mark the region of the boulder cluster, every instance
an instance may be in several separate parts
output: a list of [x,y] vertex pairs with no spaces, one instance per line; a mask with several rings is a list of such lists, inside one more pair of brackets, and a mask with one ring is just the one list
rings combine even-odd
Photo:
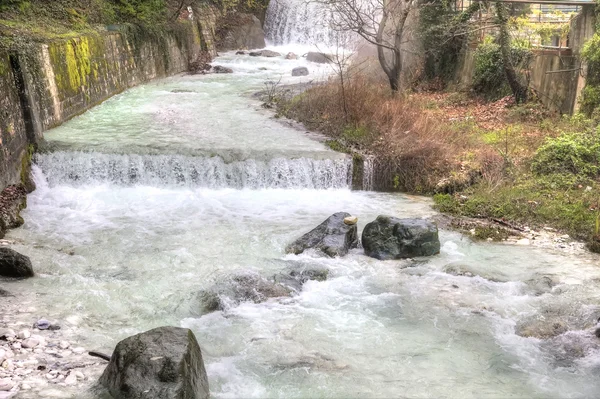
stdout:
[[358,248],[361,243],[366,255],[381,260],[401,259],[436,255],[440,252],[440,245],[437,226],[429,221],[421,219],[401,219],[389,216],[381,215],[364,227],[360,244],[358,237],[357,218],[345,212],[340,212],[332,215],[318,226],[293,242],[286,249],[287,253],[299,254],[310,248],[329,257],[345,256],[350,249]]

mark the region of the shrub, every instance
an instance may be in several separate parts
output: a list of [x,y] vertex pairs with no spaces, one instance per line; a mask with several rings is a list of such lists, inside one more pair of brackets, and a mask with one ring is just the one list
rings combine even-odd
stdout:
[[532,171],[540,175],[571,173],[572,174],[591,177],[598,176],[600,169],[600,138],[596,132],[580,134],[568,133],[563,134],[558,137],[549,139],[537,150],[532,163]]
[[[472,86],[474,91],[484,95],[491,99],[497,99],[512,93],[507,83],[502,60],[501,48],[497,43],[486,40],[476,48],[474,56],[475,61]],[[513,65],[515,65],[517,70],[528,68],[532,55],[531,51],[525,48],[516,46],[511,48],[510,58]]]

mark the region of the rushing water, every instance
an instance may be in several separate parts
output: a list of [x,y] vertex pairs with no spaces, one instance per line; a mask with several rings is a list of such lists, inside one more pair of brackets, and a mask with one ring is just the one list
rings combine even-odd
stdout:
[[[600,310],[598,298],[600,275],[597,256],[572,256],[535,248],[473,242],[457,233],[441,231],[442,253],[429,259],[382,262],[366,257],[359,248],[343,258],[329,259],[310,254],[285,255],[284,246],[336,211],[346,211],[359,216],[359,230],[381,213],[404,217],[428,217],[434,214],[427,199],[402,195],[349,190],[349,161],[297,130],[271,118],[250,95],[267,79],[277,79],[305,61],[254,59],[226,54],[216,62],[234,68],[235,74],[170,78],[129,90],[45,135],[56,151],[39,155],[34,170],[38,189],[29,196],[24,225],[7,236],[18,243],[13,247],[31,257],[39,277],[12,283],[11,288],[31,298],[43,316],[59,320],[74,339],[89,348],[110,350],[122,338],[160,325],[177,325],[192,328],[202,346],[213,397],[262,397],[557,398],[597,397],[600,389],[600,349],[592,332]],[[299,295],[258,304],[246,303],[218,312],[202,314],[198,293],[240,271],[254,271],[268,277],[293,264],[318,265],[331,269],[328,281],[307,283]],[[573,331],[552,340],[516,336],[515,324],[536,314],[562,317]],[[553,289],[538,290],[535,283],[544,275],[557,282]],[[476,277],[457,276],[443,272],[450,267],[469,269]],[[57,397],[94,397],[59,387]],[[313,76],[327,72],[324,67],[309,65]],[[284,78],[292,83],[303,78]]]

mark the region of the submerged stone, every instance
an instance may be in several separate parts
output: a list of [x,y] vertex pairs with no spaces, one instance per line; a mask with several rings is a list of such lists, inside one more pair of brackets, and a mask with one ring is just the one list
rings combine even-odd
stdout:
[[286,249],[287,253],[299,254],[312,247],[330,257],[343,256],[347,254],[350,249],[357,248],[359,243],[356,225],[348,225],[344,223],[344,219],[351,216],[348,212],[338,212],[328,218],[318,226],[289,245]]
[[230,68],[218,65],[216,65],[212,67],[212,71],[215,73],[220,74],[224,74],[233,73],[233,70]]
[[204,311],[211,312],[211,311],[224,310],[232,306],[236,306],[243,302],[251,302],[258,303],[263,302],[271,298],[290,296],[293,290],[278,282],[270,281],[255,273],[240,273],[232,276],[228,279],[209,290],[200,292],[200,297]]
[[9,248],[4,247],[0,247],[0,276],[19,278],[26,278],[34,276],[33,268],[30,259],[26,256],[19,253]]
[[300,291],[305,283],[310,280],[317,281],[324,281],[328,279],[329,269],[321,266],[300,266],[298,267],[291,268],[274,276],[275,281],[291,288],[296,291]]
[[159,327],[146,332],[129,337],[118,343],[108,365],[100,378],[100,383],[106,387],[114,399],[202,399],[209,398],[209,387],[200,347],[192,331],[188,329],[175,327]]
[[399,259],[434,255],[440,253],[440,245],[437,226],[431,222],[421,219],[401,219],[389,216],[379,215],[376,220],[366,225],[362,234],[362,243],[366,255],[380,260]]
[[251,56],[258,57],[256,56],[269,57],[267,58],[277,57],[281,56],[281,54],[277,52],[269,50],[260,50],[262,51],[258,51],[250,52],[249,55]]
[[515,333],[520,336],[525,337],[533,337],[543,339],[553,338],[566,332],[569,330],[568,325],[562,320],[556,318],[544,319],[538,319],[532,318],[519,322],[515,327]]

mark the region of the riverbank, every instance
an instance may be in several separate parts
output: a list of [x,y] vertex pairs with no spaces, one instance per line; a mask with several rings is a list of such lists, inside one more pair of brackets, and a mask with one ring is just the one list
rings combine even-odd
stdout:
[[[595,122],[578,115],[569,118],[548,112],[539,102],[516,106],[509,97],[490,103],[465,93],[415,92],[391,98],[385,85],[360,77],[347,82],[342,95],[341,86],[332,80],[328,84],[311,88],[290,99],[285,97],[279,103],[278,112],[328,136],[328,145],[333,149],[371,159],[374,166],[374,188],[379,190],[408,192],[433,196],[436,209],[452,216],[489,220],[500,220],[507,225],[539,231],[555,230],[559,237],[567,235],[573,239],[585,242],[592,251],[600,251],[600,239],[598,230],[600,187],[600,137],[595,128]],[[475,238],[503,240],[507,234],[486,234],[483,230],[473,234]]]

